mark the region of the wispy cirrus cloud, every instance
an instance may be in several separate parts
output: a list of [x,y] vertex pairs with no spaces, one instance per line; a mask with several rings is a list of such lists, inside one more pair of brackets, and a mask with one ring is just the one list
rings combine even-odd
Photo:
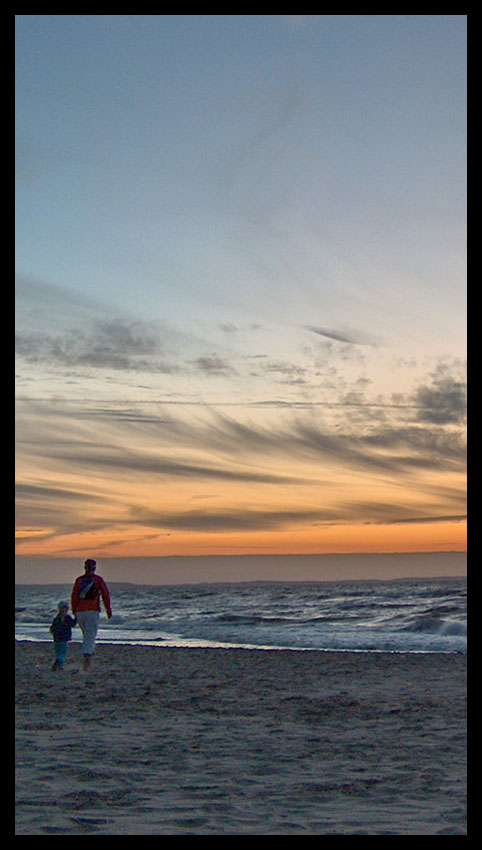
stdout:
[[375,340],[367,334],[359,330],[351,331],[344,331],[311,325],[305,325],[306,330],[308,330],[320,336],[337,341],[353,345],[376,345]]
[[[21,528],[44,527],[50,535],[105,530],[109,540],[137,525],[160,534],[180,532],[230,533],[350,524],[394,524],[457,522],[464,514],[465,439],[462,432],[447,426],[377,419],[372,408],[367,413],[363,429],[358,431],[345,416],[345,430],[331,429],[310,410],[292,412],[281,422],[277,408],[269,416],[264,409],[260,421],[248,421],[217,410],[204,410],[202,416],[179,415],[161,405],[157,410],[87,407],[24,401],[18,429],[19,463],[18,517]],[[353,498],[367,490],[384,491],[384,499]],[[205,500],[203,509],[193,509],[194,498]],[[348,499],[343,482],[348,480],[353,497]],[[169,494],[183,492],[174,504]],[[35,478],[31,477],[31,459],[35,459]],[[451,476],[451,487],[442,475]]]
[[[18,400],[18,516],[22,537],[100,532],[112,541],[133,533],[136,525],[155,535],[182,533],[237,533],[347,524],[400,525],[454,522],[464,515],[465,435],[464,431],[466,387],[463,363],[441,361],[403,393],[373,396],[372,382],[365,369],[366,345],[374,345],[360,332],[344,332],[308,325],[319,341],[304,347],[304,356],[294,357],[282,347],[276,352],[259,348],[260,336],[234,323],[217,328],[227,342],[224,348],[216,337],[193,341],[161,323],[112,314],[92,301],[49,287],[29,286],[27,281],[22,291],[36,296],[39,321],[35,324],[35,310],[21,312],[17,335],[18,360],[31,366],[34,378],[45,367],[66,378],[50,401]],[[60,399],[60,387],[68,389],[68,376],[80,377],[101,374],[120,387],[121,400]],[[192,386],[228,386],[225,406],[207,405],[201,392],[189,394]],[[236,389],[254,386],[262,387],[251,404]],[[241,338],[249,338],[256,351],[235,347]],[[144,399],[129,399],[133,391],[140,393],[142,383],[149,386]],[[176,397],[163,388],[184,386]],[[57,302],[59,322],[51,318]],[[373,499],[362,497],[368,489]]]
[[434,524],[449,522],[463,522],[466,518],[465,514],[450,515],[436,514],[432,516],[396,505],[364,504],[349,505],[341,503],[330,508],[315,510],[306,509],[292,510],[243,509],[217,510],[156,511],[145,508],[131,508],[130,517],[131,524],[163,530],[175,530],[211,532],[261,531],[285,530],[294,527],[338,526],[354,523],[368,525]]
[[[172,478],[209,479],[279,484],[326,478],[326,468],[346,469],[359,474],[370,473],[398,478],[426,471],[464,472],[466,459],[465,433],[462,428],[454,429],[455,412],[462,417],[459,395],[452,396],[452,383],[458,383],[443,370],[443,380],[449,391],[440,390],[447,404],[451,401],[454,413],[444,415],[444,424],[428,421],[428,405],[415,404],[420,388],[403,404],[374,407],[357,401],[353,421],[349,412],[351,408],[341,406],[333,426],[317,415],[316,408],[287,408],[287,415],[281,420],[275,411],[250,420],[243,415],[232,416],[221,410],[205,410],[197,415],[179,416],[161,403],[156,413],[151,407],[84,407],[82,411],[58,401],[53,407],[47,403],[20,402],[19,441],[48,457],[78,467],[101,469],[120,474],[134,473]],[[436,393],[440,383],[436,376],[432,384],[423,385],[423,389]],[[295,476],[292,470],[297,463],[301,474]],[[289,474],[279,471],[288,464],[291,468]]]
[[175,529],[180,530],[218,532],[227,531],[247,531],[280,529],[301,523],[311,523],[323,520],[331,520],[336,516],[336,512],[329,510],[324,511],[292,510],[242,509],[193,511],[189,510],[180,512],[154,511],[136,508],[131,511],[131,519],[134,524],[162,529]]

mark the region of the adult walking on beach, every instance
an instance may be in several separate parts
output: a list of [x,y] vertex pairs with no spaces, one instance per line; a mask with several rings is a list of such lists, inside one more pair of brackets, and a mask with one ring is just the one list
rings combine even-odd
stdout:
[[76,579],[72,590],[71,603],[72,610],[83,633],[83,644],[82,649],[84,657],[84,670],[89,667],[94,650],[101,608],[100,601],[101,596],[109,620],[112,615],[110,596],[106,583],[101,576],[95,574],[97,564],[94,559],[88,558],[84,564],[85,574]]

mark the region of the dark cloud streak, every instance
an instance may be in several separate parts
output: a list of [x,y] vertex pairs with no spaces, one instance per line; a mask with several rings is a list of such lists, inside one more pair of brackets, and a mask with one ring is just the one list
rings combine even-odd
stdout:
[[171,513],[132,509],[132,523],[163,529],[218,532],[235,531],[276,530],[296,524],[310,524],[324,520],[332,521],[336,514],[332,511],[317,511],[249,510],[237,509],[222,511],[190,511]]
[[160,531],[173,530],[215,533],[237,531],[286,530],[294,526],[298,527],[333,526],[346,525],[354,523],[368,525],[435,524],[446,522],[462,522],[467,515],[413,515],[403,516],[408,510],[397,505],[359,504],[341,505],[325,510],[302,509],[290,511],[282,510],[242,509],[194,511],[178,511],[174,512],[149,510],[144,508],[132,507],[130,513],[130,522],[134,525],[146,526]]
[[31,331],[19,331],[16,335],[16,354],[31,363],[41,363],[70,368],[83,368],[110,369],[116,371],[136,371],[143,370],[172,373],[178,370],[178,366],[159,359],[162,355],[158,333],[154,326],[144,322],[115,319],[110,321],[93,321],[89,329],[69,329],[60,334]]
[[94,451],[92,445],[82,444],[75,451],[67,441],[62,447],[58,442],[46,454],[68,465],[82,466],[86,471],[100,468],[120,476],[122,473],[145,474],[152,476],[189,478],[194,480],[213,479],[236,482],[245,482],[283,485],[307,483],[307,478],[278,475],[266,472],[244,471],[232,468],[192,464],[173,461],[158,454],[154,454],[147,451],[130,452],[125,449],[109,449],[100,444]]
[[320,336],[337,341],[354,345],[373,345],[374,343],[367,335],[358,331],[347,334],[346,332],[310,325],[304,325],[305,329],[310,331]]
[[433,382],[429,385],[422,385],[417,388],[414,395],[414,399],[418,407],[418,421],[439,425],[460,424],[465,420],[466,412],[466,382],[451,373],[447,365],[439,364],[437,369],[431,376]]

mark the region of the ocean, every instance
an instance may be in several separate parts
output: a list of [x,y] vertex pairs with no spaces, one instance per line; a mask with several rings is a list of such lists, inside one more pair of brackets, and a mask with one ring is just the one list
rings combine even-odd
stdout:
[[[98,642],[167,646],[349,651],[429,652],[442,653],[466,652],[466,578],[427,578],[383,581],[275,582],[201,584],[158,586],[109,583],[113,612],[111,621],[101,614]],[[71,585],[16,585],[15,638],[21,640],[40,641],[51,640],[49,629],[60,599],[70,599]],[[81,641],[80,629],[74,628],[73,641]]]

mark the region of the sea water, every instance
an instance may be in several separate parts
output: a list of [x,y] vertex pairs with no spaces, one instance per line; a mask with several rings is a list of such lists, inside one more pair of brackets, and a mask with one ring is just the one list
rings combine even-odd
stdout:
[[[230,647],[307,650],[421,652],[466,652],[466,580],[461,578],[379,581],[235,583],[152,586],[118,583],[109,584],[114,615],[109,621],[102,611],[98,636],[100,642],[167,646]],[[18,640],[51,641],[49,629],[60,599],[69,598],[71,585],[17,585],[16,590],[15,636]],[[73,628],[73,641],[81,640],[80,629]]]

